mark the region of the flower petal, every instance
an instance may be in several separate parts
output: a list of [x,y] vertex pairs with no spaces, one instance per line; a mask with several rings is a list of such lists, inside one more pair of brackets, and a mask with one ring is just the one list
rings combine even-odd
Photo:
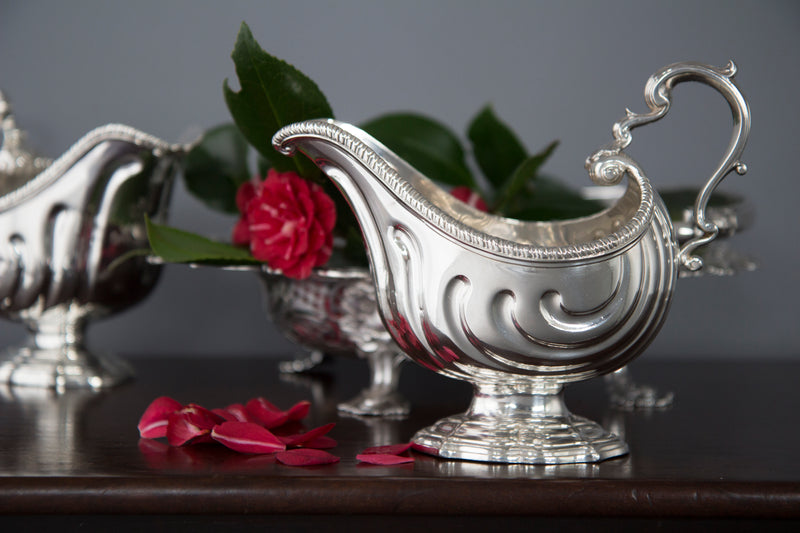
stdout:
[[245,406],[245,411],[252,421],[260,424],[266,428],[271,429],[279,426],[288,421],[288,414],[280,410],[270,402],[260,397],[249,400]]
[[276,459],[283,464],[291,466],[307,466],[331,464],[339,462],[340,458],[322,450],[301,448],[280,452],[276,455]]
[[195,423],[194,417],[186,413],[177,412],[170,415],[166,435],[168,441],[171,446],[181,446],[187,444],[206,442],[210,442],[210,434],[211,428],[203,427]]
[[243,404],[236,403],[228,406],[223,409],[216,409],[211,411],[221,415],[226,421],[257,422],[247,412]]
[[237,222],[232,231],[232,244],[239,246],[246,246],[250,244],[251,238],[249,224],[245,217],[241,217]]
[[380,446],[370,447],[362,451],[362,454],[380,454],[399,455],[404,453],[411,449],[412,445],[411,443],[407,443],[403,444],[397,444]]
[[182,404],[171,398],[166,396],[162,396],[154,400],[145,410],[137,426],[141,437],[146,438],[157,438],[166,436],[168,420],[169,415],[183,408]]
[[201,406],[194,404],[190,404],[169,415],[166,436],[170,446],[180,446],[192,443],[211,442],[210,433],[212,428],[218,424],[224,422],[224,418]]
[[[252,199],[256,197],[257,191],[256,185],[251,181],[242,183],[237,190],[235,199],[237,207],[240,213],[245,213],[247,209],[247,206]],[[255,180],[260,181],[256,176]]]
[[329,423],[322,426],[315,428],[304,433],[279,437],[282,442],[286,444],[287,447],[293,447],[300,446],[308,442],[325,435],[335,427],[336,423]]
[[481,196],[470,188],[466,186],[457,186],[450,191],[451,195],[474,208],[480,211],[487,212],[488,210],[488,206]]
[[286,446],[269,431],[260,425],[249,422],[225,422],[213,428],[210,435],[214,440],[235,451],[247,453],[271,453],[284,450]]
[[225,409],[216,408],[211,410],[215,414],[221,417],[226,421],[238,421],[236,417]]
[[415,462],[414,458],[409,456],[401,456],[390,454],[373,453],[371,454],[360,454],[356,456],[356,459],[362,462],[370,464],[388,466]]
[[435,448],[426,446],[413,442],[412,441],[411,446],[412,450],[431,455],[438,456],[438,452]]
[[304,400],[297,403],[290,408],[286,413],[289,421],[296,421],[304,419],[308,415],[311,405],[309,401]]

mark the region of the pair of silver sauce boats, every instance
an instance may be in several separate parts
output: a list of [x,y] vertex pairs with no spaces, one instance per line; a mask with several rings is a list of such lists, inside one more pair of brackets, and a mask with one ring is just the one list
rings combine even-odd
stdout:
[[[623,367],[648,347],[665,320],[678,275],[701,273],[706,265],[697,251],[737,225],[712,215],[707,203],[726,175],[747,172],[741,157],[750,129],[749,106],[734,82],[735,65],[718,68],[690,62],[666,66],[648,80],[644,94],[649,113],[628,112],[613,128],[613,141],[587,158],[586,169],[597,186],[618,185],[627,176],[625,191],[603,211],[588,217],[558,222],[524,222],[482,213],[455,199],[365,132],[345,123],[323,119],[289,125],[274,134],[273,146],[288,155],[300,152],[312,159],[342,191],[359,221],[370,259],[370,271],[321,270],[305,282],[293,282],[273,273],[263,273],[272,317],[289,337],[310,348],[332,353],[356,351],[371,362],[373,384],[359,397],[339,407],[342,411],[363,414],[401,414],[409,408],[396,393],[397,366],[404,356],[439,374],[471,383],[475,394],[466,412],[443,419],[415,434],[413,441],[442,458],[505,463],[548,464],[596,462],[628,453],[627,443],[591,420],[570,413],[563,402],[564,385],[606,374],[617,389],[629,383]],[[7,350],[0,361],[0,380],[13,385],[98,388],[115,384],[129,376],[123,363],[93,354],[83,345],[82,332],[89,318],[109,314],[141,300],[154,285],[160,267],[131,252],[146,246],[142,215],[162,216],[184,146],[168,144],[131,129],[112,125],[94,131],[44,170],[25,167],[34,177],[0,196],[0,316],[23,322],[33,333],[25,347]],[[625,151],[632,141],[632,130],[666,116],[674,86],[687,80],[708,84],[724,96],[732,110],[734,133],[722,160],[697,195],[690,222],[675,224],[641,167]],[[319,303],[332,297],[337,305],[320,315]],[[335,325],[338,338],[331,337],[319,324]]]

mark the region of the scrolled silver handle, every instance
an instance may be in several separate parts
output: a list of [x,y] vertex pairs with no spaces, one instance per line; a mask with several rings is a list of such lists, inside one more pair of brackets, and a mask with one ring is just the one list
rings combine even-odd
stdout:
[[675,63],[662,69],[649,78],[644,91],[645,101],[651,112],[643,114],[638,114],[626,109],[626,116],[613,125],[614,143],[603,151],[619,154],[632,142],[631,130],[659,119],[665,116],[671,104],[671,92],[674,86],[685,81],[698,81],[711,86],[723,95],[731,107],[734,128],[731,140],[721,161],[696,198],[693,210],[693,220],[696,227],[700,230],[700,234],[686,242],[679,251],[678,258],[681,265],[689,271],[697,271],[703,267],[702,259],[692,254],[697,248],[710,242],[718,236],[719,229],[706,215],[706,209],[712,193],[725,177],[733,171],[741,175],[746,173],[747,167],[740,159],[746,144],[750,129],[751,121],[749,107],[745,98],[733,81],[737,68],[731,60],[724,69],[693,62]]

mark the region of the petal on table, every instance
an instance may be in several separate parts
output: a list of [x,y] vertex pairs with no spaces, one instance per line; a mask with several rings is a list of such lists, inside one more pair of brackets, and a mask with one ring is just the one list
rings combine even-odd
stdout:
[[412,447],[412,443],[406,443],[404,444],[396,444],[380,446],[370,447],[362,451],[362,454],[379,454],[400,455],[408,451]]
[[167,396],[162,396],[154,400],[146,409],[140,419],[137,427],[142,438],[157,438],[166,436],[169,415],[183,408],[181,403]]
[[285,443],[287,447],[297,447],[325,435],[335,427],[336,423],[329,423],[322,426],[315,428],[304,433],[279,437],[281,441]]
[[211,431],[211,437],[225,446],[236,451],[246,453],[272,453],[285,450],[285,445],[274,435],[270,431],[255,423],[230,421],[218,425]]
[[372,454],[360,454],[356,456],[357,460],[369,464],[389,466],[392,465],[396,465],[414,462],[414,458],[409,456],[401,456],[390,454],[383,454],[376,453]]

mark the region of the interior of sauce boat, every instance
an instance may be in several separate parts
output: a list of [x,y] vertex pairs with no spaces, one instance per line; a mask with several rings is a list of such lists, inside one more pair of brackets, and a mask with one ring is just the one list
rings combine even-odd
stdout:
[[[633,160],[624,164],[624,177],[628,177],[625,192],[608,207],[588,216],[558,221],[522,221],[480,211],[457,199],[368,134],[351,125],[328,120],[326,126],[353,136],[392,168],[404,183],[394,192],[399,196],[407,196],[426,205],[419,212],[446,232],[455,233],[471,232],[477,236],[478,246],[491,253],[519,258],[532,258],[548,260],[579,260],[623,249],[645,231],[652,215],[654,192],[648,180],[641,173]],[[370,157],[362,155],[362,162],[370,161]],[[460,241],[461,235],[451,235]],[[619,162],[615,160],[610,163],[614,165]],[[608,184],[616,184],[617,180]]]
[[423,196],[459,222],[475,230],[497,238],[515,242],[519,244],[541,247],[557,247],[584,244],[611,234],[618,230],[635,215],[641,202],[641,191],[637,182],[630,180],[624,194],[612,205],[592,215],[573,219],[550,221],[523,221],[504,217],[480,211],[457,199],[414,170],[414,173],[405,175]]

